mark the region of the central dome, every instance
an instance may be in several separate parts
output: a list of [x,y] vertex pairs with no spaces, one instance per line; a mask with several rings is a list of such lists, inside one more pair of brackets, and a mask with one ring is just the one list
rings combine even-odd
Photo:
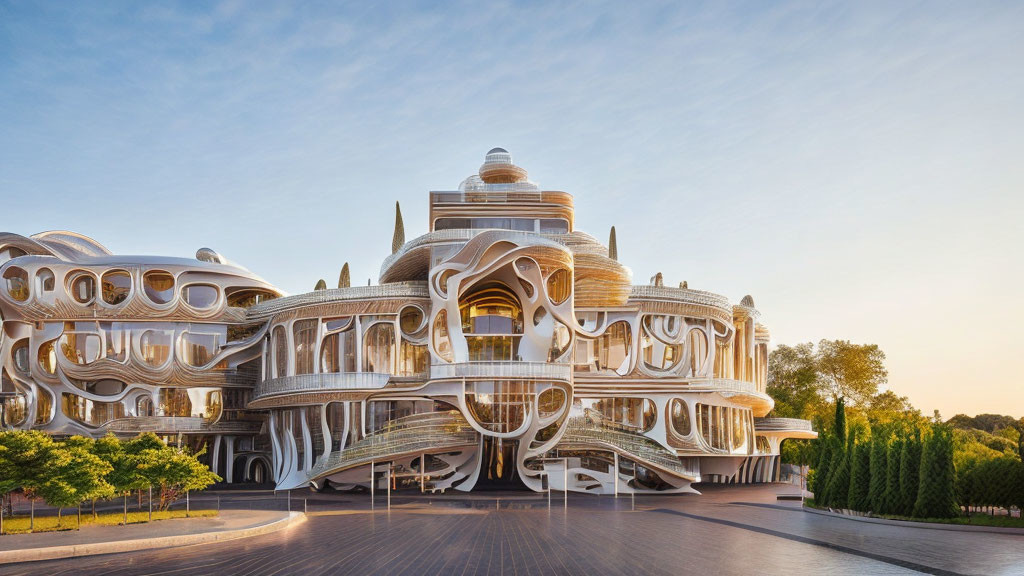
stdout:
[[527,171],[515,165],[509,152],[501,147],[492,148],[486,155],[484,164],[479,168],[479,176],[486,184],[514,183],[521,182],[527,180]]

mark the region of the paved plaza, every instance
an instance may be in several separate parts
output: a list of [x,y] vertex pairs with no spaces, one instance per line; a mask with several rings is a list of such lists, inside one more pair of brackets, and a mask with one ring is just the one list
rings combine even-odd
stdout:
[[702,496],[605,497],[570,495],[568,509],[557,494],[548,509],[546,497],[527,493],[481,494],[420,498],[418,494],[395,494],[390,512],[381,493],[373,511],[367,495],[309,495],[307,522],[277,533],[225,543],[3,566],[3,575],[138,574],[168,575],[401,574],[778,574],[792,575],[969,574],[1024,574],[1024,536],[889,526],[818,515],[801,511],[798,502],[776,501],[777,486],[712,487]]

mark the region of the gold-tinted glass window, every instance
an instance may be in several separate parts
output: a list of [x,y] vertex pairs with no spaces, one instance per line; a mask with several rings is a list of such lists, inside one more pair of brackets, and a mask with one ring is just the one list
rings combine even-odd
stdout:
[[677,434],[684,437],[689,435],[691,431],[691,422],[688,407],[685,401],[677,398],[672,400],[670,405],[671,423],[674,430]]
[[95,333],[76,331],[66,331],[60,338],[61,349],[66,359],[72,363],[80,365],[85,365],[90,364],[99,359],[101,352],[101,341],[99,335]]
[[563,303],[571,295],[572,289],[572,277],[568,270],[560,268],[551,274],[547,280],[547,289],[549,299],[556,305]]
[[18,301],[26,301],[29,297],[29,288],[28,273],[22,268],[12,266],[5,271],[3,275],[6,285],[7,291],[11,298]]
[[521,381],[468,382],[465,397],[467,406],[474,420],[487,430],[499,433],[513,432],[523,425],[532,399],[532,383]]
[[310,374],[314,373],[315,365],[314,363],[318,320],[314,319],[300,320],[293,323],[293,335],[295,350],[295,374]]
[[178,388],[162,388],[159,393],[160,414],[163,416],[188,417],[192,415],[192,406],[191,401],[186,390]]
[[132,281],[131,275],[127,272],[123,270],[114,270],[104,273],[101,278],[102,296],[104,302],[110,305],[117,305],[127,300],[131,291]]
[[248,308],[259,303],[275,299],[277,296],[270,292],[259,290],[241,290],[232,292],[227,296],[228,306],[233,307]]
[[400,325],[402,333],[406,335],[411,335],[417,333],[422,327],[424,320],[424,315],[422,310],[415,306],[408,306],[403,308],[400,314]]
[[140,344],[141,348],[139,352],[144,362],[149,365],[155,367],[164,366],[171,357],[172,349],[173,330],[161,329],[152,329],[144,332],[140,338]]
[[198,333],[186,332],[182,334],[182,352],[184,356],[183,360],[191,366],[200,367],[209,364],[220,350],[221,340],[221,335],[217,333]]
[[425,345],[416,345],[404,340],[401,343],[398,371],[396,375],[409,377],[426,375],[429,364],[429,356]]
[[157,304],[165,304],[171,301],[173,297],[175,281],[172,275],[163,271],[152,271],[145,273],[143,279],[143,284],[147,297],[153,302]]
[[48,424],[52,420],[51,413],[54,404],[53,397],[48,391],[38,388],[36,397],[37,407],[35,422],[36,427]]
[[448,362],[452,362],[454,358],[452,347],[447,325],[447,311],[442,309],[438,313],[435,319],[433,330],[433,340],[435,352],[440,358]]
[[364,334],[363,359],[363,365],[362,369],[364,372],[393,373],[392,361],[395,356],[395,334],[394,325],[389,322],[379,322],[370,326]]
[[40,345],[38,355],[39,364],[43,371],[49,374],[55,374],[57,361],[56,356],[54,341],[48,341]]
[[565,403],[566,399],[565,393],[562,389],[552,387],[538,395],[538,412],[542,418],[554,415],[561,410]]

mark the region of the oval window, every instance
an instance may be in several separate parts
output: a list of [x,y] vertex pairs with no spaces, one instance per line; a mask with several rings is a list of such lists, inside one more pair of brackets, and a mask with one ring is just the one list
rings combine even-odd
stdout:
[[566,269],[558,269],[549,276],[547,280],[547,286],[548,296],[554,305],[558,305],[566,301],[571,294],[572,289],[571,280],[571,276]]
[[163,366],[171,358],[171,348],[173,331],[169,330],[148,330],[140,336],[140,343],[141,347],[140,352],[142,358],[148,365],[156,367]]
[[184,292],[184,297],[187,304],[192,307],[198,309],[205,309],[213,307],[218,301],[219,292],[215,286],[204,284],[193,284],[185,287]]
[[423,327],[425,317],[423,311],[419,308],[415,306],[408,306],[403,308],[400,314],[400,325],[402,333],[407,336],[420,331]]
[[174,294],[174,277],[169,273],[162,271],[153,271],[145,273],[143,281],[144,287],[147,296],[153,302],[159,304],[166,304],[170,302]]
[[550,388],[538,395],[538,412],[541,417],[549,417],[559,412],[564,405],[566,396],[563,390],[559,388]]
[[38,353],[38,361],[40,366],[44,372],[53,375],[56,371],[56,364],[57,362],[54,341],[48,341],[40,345]]
[[72,276],[71,280],[68,285],[71,297],[80,304],[89,304],[95,299],[95,280],[93,276],[85,272],[80,272]]
[[691,432],[691,424],[689,412],[687,404],[682,399],[673,399],[670,406],[670,418],[673,429],[679,436],[689,436]]
[[53,272],[47,268],[39,269],[36,274],[38,291],[42,292],[53,292],[55,285],[55,278]]
[[114,270],[104,273],[101,278],[102,296],[104,302],[110,305],[117,305],[123,303],[130,296],[132,279],[130,274],[126,271],[122,270]]
[[26,374],[30,373],[29,356],[29,343],[27,339],[24,339],[14,344],[12,348],[12,354],[15,368],[20,372]]
[[22,268],[12,266],[4,272],[3,277],[6,282],[7,293],[15,300],[23,302],[29,299],[29,290],[28,273]]

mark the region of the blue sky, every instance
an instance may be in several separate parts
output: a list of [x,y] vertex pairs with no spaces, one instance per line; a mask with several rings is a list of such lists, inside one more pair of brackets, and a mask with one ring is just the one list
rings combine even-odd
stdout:
[[577,201],[577,227],[603,239],[616,224],[620,256],[641,284],[655,273],[733,298],[752,293],[778,344],[837,337],[880,344],[889,356],[890,387],[926,411],[1024,413],[1024,386],[1016,360],[1024,309],[1019,289],[1024,281],[1024,72],[1024,4],[1016,3],[589,3],[338,4],[69,2],[38,3],[0,1],[0,229],[25,234],[68,228],[94,237],[116,253],[188,256],[208,245],[290,292],[308,291],[321,276],[331,282],[348,260],[356,283],[374,279],[390,247],[394,200],[401,201],[409,238],[427,231],[427,190],[454,189],[495,145],[505,147],[542,187],[572,192]]

